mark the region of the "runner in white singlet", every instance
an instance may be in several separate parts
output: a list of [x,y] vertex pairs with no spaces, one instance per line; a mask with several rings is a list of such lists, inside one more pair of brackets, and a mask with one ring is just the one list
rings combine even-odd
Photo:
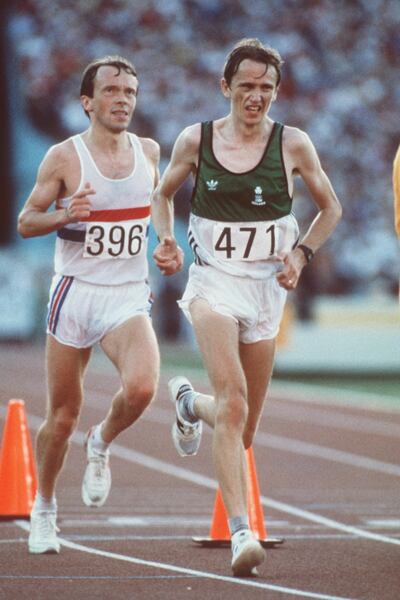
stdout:
[[36,183],[19,217],[18,231],[25,238],[57,232],[55,255],[55,273],[50,290],[47,330],[47,366],[48,410],[36,440],[36,458],[38,469],[38,492],[32,509],[29,551],[37,554],[60,551],[56,523],[57,508],[55,493],[57,479],[67,453],[68,441],[76,426],[82,404],[84,376],[93,345],[98,342],[119,373],[121,387],[112,400],[110,409],[102,422],[90,429],[86,437],[85,450],[87,463],[82,485],[82,499],[87,506],[102,506],[110,490],[109,446],[116,436],[136,421],[148,405],[156,392],[159,373],[159,350],[149,315],[151,300],[148,282],[147,244],[151,194],[158,180],[159,148],[154,140],[139,138],[127,130],[135,110],[138,82],[134,66],[123,57],[109,56],[91,63],[84,71],[81,86],[81,104],[91,123],[87,131],[50,148],[40,167]]

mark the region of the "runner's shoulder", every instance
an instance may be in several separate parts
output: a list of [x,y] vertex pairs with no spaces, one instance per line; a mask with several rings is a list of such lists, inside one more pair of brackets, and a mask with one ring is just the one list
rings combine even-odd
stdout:
[[283,132],[283,142],[286,147],[294,150],[298,150],[305,147],[310,143],[310,139],[307,133],[300,129],[296,127],[290,126],[285,125]]
[[56,173],[59,175],[67,173],[68,169],[79,168],[79,161],[71,138],[68,139],[53,145],[49,148],[44,157],[40,166],[40,170],[42,174],[52,174]]
[[176,146],[181,152],[185,152],[189,156],[194,156],[198,154],[200,146],[201,138],[201,123],[196,123],[185,128],[179,135],[177,139]]
[[150,159],[154,162],[158,162],[160,158],[160,146],[155,140],[151,138],[147,138],[139,137],[139,140],[141,144],[144,154]]

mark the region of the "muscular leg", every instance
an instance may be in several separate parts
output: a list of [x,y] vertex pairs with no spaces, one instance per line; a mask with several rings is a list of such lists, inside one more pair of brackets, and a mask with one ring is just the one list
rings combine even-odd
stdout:
[[190,309],[196,335],[215,394],[215,407],[211,397],[203,396],[197,399],[195,405],[196,414],[212,426],[214,420],[213,451],[213,459],[225,506],[229,517],[247,514],[246,469],[244,450],[242,439],[248,413],[246,379],[240,362],[237,324],[231,319],[213,311],[205,300],[200,299],[193,302]]
[[49,335],[47,339],[46,356],[48,391],[48,401],[46,417],[38,432],[36,439],[36,458],[38,469],[38,488],[42,497],[49,500],[53,497],[57,478],[62,468],[67,453],[69,440],[78,420],[83,396],[82,385],[85,370],[91,353],[91,349],[79,349],[61,344],[53,337]]
[[[243,440],[244,448],[247,449],[251,446],[257,430],[272,373],[275,351],[275,339],[270,340],[265,340],[251,344],[240,343],[239,346],[241,364],[244,371],[247,384],[248,414],[243,436]],[[213,397],[205,394],[198,394],[194,404],[194,411],[197,416],[206,422],[209,426],[214,427],[216,411],[216,403]],[[245,463],[241,471],[243,478],[242,483],[243,489],[245,489],[246,483],[246,465]]]
[[143,314],[129,320],[106,336],[102,341],[101,345],[104,351],[117,368],[121,378],[122,387],[113,398],[111,407],[103,423],[101,434],[106,443],[110,443],[118,434],[136,421],[151,401],[155,394],[158,382],[160,361],[156,337],[149,318]]
[[[240,358],[247,384],[247,391],[249,411],[243,438],[245,450],[250,447],[255,435],[261,415],[272,374],[275,352],[275,339],[271,340],[265,340],[251,344],[239,343]],[[216,404],[213,396],[198,393],[194,402],[194,413],[211,427],[214,428],[216,409]]]
[[240,356],[247,383],[249,411],[243,437],[243,442],[246,449],[251,446],[257,430],[272,373],[275,353],[275,339],[270,340],[265,340],[250,344],[240,343]]

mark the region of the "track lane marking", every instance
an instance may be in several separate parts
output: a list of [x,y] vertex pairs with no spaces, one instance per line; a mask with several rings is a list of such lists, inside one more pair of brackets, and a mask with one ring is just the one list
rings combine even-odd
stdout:
[[264,415],[268,418],[275,418],[298,423],[299,422],[308,424],[360,433],[373,434],[388,437],[393,437],[397,439],[400,437],[400,424],[385,420],[378,420],[369,416],[351,415],[335,410],[328,410],[310,405],[306,406],[296,406],[293,401],[289,401],[287,406],[280,401],[279,403],[267,404]]
[[[382,461],[353,453],[343,451],[312,443],[258,431],[255,440],[255,444],[298,454],[302,454],[317,459],[326,460],[364,469],[378,472],[393,476],[400,477],[400,466],[395,464]],[[151,422],[170,425],[173,419],[173,412],[167,410],[159,407],[150,407],[149,411],[146,412],[140,417],[146,421]],[[100,409],[99,405],[93,400],[88,399],[87,405],[94,408]],[[205,429],[205,433],[211,433],[211,430]]]
[[[218,486],[216,480],[185,468],[176,466],[173,464],[137,451],[132,450],[113,442],[112,449],[112,455],[167,475],[191,482],[203,487],[216,490]],[[305,520],[324,525],[328,528],[343,531],[350,533],[358,537],[395,545],[400,545],[400,540],[391,537],[369,532],[353,526],[348,525],[307,510],[298,508],[289,504],[261,496],[260,499],[262,505],[284,513],[299,517]],[[83,445],[86,433],[82,431],[76,430],[70,440],[80,445]],[[30,424],[37,430],[42,423],[42,419],[33,415],[29,415]],[[0,413],[5,411],[5,407],[0,407]]]
[[400,477],[400,466],[392,463],[388,463],[353,453],[338,450],[324,446],[273,434],[267,434],[263,432],[258,432],[256,438],[255,443],[259,445],[265,446],[279,450],[312,457],[316,459],[326,460],[368,470],[382,473],[393,476]]
[[[259,445],[297,454],[301,454],[317,459],[326,460],[381,473],[393,476],[400,477],[400,466],[395,464],[386,462],[356,454],[331,448],[324,446],[273,434],[258,431],[255,440],[255,445]],[[147,421],[162,424],[171,424],[173,417],[173,413],[167,410],[159,408],[154,408],[140,417]],[[211,433],[211,430],[205,429],[205,433]]]
[[356,408],[367,411],[372,411],[399,414],[400,410],[399,398],[394,396],[388,395],[383,396],[372,392],[363,392],[358,390],[354,390],[302,383],[284,382],[272,381],[271,388],[271,394],[274,398],[296,402],[300,401],[308,404],[339,406],[349,408]]
[[[354,599],[311,592],[256,581],[225,576],[205,571],[196,570],[165,563],[147,560],[93,548],[59,538],[61,545],[71,549],[103,557],[144,566],[175,572],[196,577],[209,579],[231,583],[242,586],[268,590],[289,595],[298,596],[320,600],[356,600]],[[29,524],[24,521],[15,521],[15,523],[25,531],[29,531]]]

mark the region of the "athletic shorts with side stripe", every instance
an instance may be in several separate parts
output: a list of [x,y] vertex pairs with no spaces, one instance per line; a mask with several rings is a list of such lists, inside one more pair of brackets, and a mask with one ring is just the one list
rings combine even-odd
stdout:
[[189,279],[183,297],[178,303],[188,320],[192,322],[189,308],[191,303],[198,298],[205,299],[213,311],[232,318],[239,325],[239,340],[244,343],[253,343],[263,340],[274,339],[278,333],[288,292],[279,285],[274,275],[264,280],[254,279],[235,276],[225,273],[210,266],[200,266],[192,263],[189,272]]
[[93,346],[113,330],[131,318],[138,315],[150,316],[152,301],[150,289],[147,282],[135,282],[118,285],[98,285],[81,281],[69,276],[54,275],[50,288],[47,319],[47,333],[55,337],[60,343],[78,348],[85,348]]

